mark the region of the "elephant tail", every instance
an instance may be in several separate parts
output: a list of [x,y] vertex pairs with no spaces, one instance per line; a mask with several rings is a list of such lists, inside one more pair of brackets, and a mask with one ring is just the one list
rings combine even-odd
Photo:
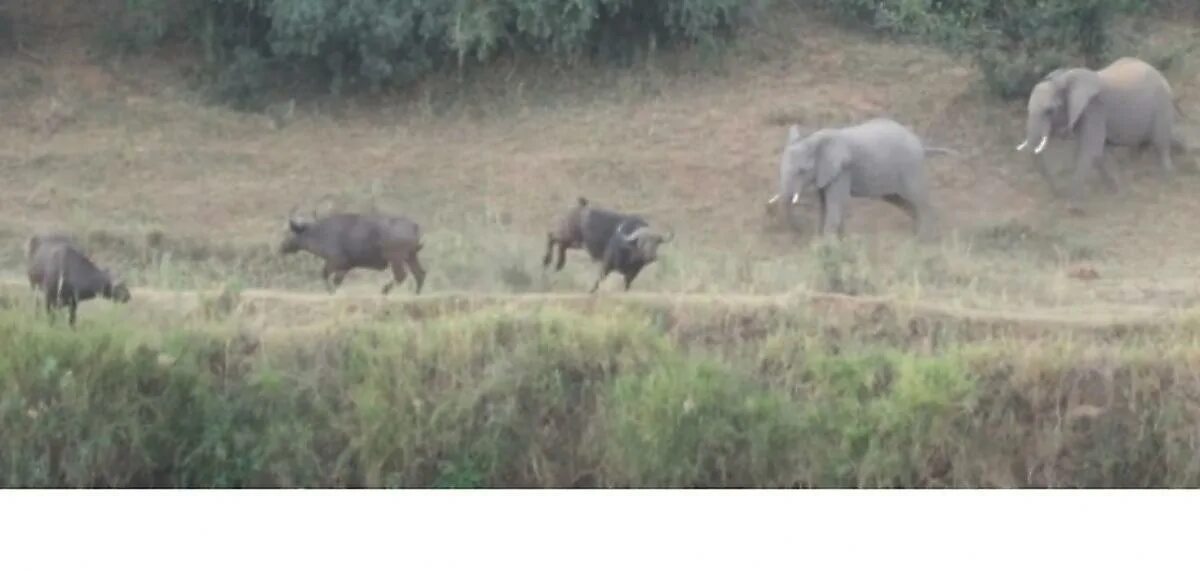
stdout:
[[949,148],[941,147],[931,147],[927,146],[923,148],[926,155],[944,155],[959,156],[962,154],[957,151]]
[[1192,118],[1184,113],[1182,109],[1180,108],[1178,100],[1172,99],[1172,103],[1177,113],[1182,117],[1189,120]]

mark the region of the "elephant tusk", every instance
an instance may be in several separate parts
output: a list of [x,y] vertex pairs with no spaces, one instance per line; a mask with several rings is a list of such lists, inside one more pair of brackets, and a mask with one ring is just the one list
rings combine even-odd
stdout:
[[777,194],[774,197],[769,200],[767,204],[773,204],[777,202],[780,198],[782,196]]
[[1016,147],[1016,151],[1020,152],[1021,151],[1028,147],[1028,140],[1025,140]]
[[1044,136],[1041,141],[1039,145],[1035,148],[1034,153],[1039,155],[1043,151],[1046,145],[1048,140],[1048,136]]
[[799,193],[794,193],[792,196],[792,204],[794,204],[798,203],[799,195]]

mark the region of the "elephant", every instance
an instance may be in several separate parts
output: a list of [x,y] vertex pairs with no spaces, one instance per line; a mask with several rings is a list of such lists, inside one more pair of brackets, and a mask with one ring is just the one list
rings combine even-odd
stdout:
[[781,159],[779,192],[767,202],[769,206],[787,197],[794,205],[806,187],[813,189],[818,196],[820,205],[820,233],[823,237],[835,231],[839,236],[844,235],[844,218],[850,196],[881,199],[901,209],[913,219],[917,237],[929,237],[936,227],[937,215],[929,199],[927,178],[923,167],[926,155],[958,153],[950,149],[924,146],[920,138],[908,128],[891,119],[875,118],[852,126],[821,129],[802,137],[798,124],[790,127]]
[[1170,86],[1163,75],[1151,65],[1137,58],[1124,57],[1097,71],[1085,68],[1057,69],[1047,74],[1031,91],[1027,106],[1026,138],[1016,148],[1019,153],[1032,146],[1036,167],[1054,192],[1055,186],[1042,154],[1050,137],[1063,138],[1076,137],[1076,164],[1072,177],[1071,200],[1074,204],[1081,195],[1086,176],[1093,167],[1098,169],[1110,191],[1119,192],[1122,186],[1112,158],[1105,155],[1105,145],[1134,147],[1140,150],[1149,144],[1156,149],[1165,175],[1172,176],[1174,169],[1171,156],[1172,148],[1187,151],[1187,145],[1173,130],[1177,111]]

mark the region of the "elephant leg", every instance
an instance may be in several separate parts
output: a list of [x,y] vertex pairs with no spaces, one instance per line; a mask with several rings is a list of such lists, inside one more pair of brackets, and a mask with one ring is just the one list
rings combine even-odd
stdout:
[[1115,160],[1110,156],[1102,156],[1097,161],[1098,169],[1102,176],[1111,193],[1117,194],[1121,192],[1122,186],[1118,172],[1115,165]]
[[1163,174],[1169,179],[1173,178],[1174,172],[1174,167],[1171,154],[1173,145],[1170,139],[1166,139],[1156,144],[1159,156]]
[[840,236],[844,233],[844,224],[845,210],[850,197],[850,186],[849,177],[843,174],[835,179],[825,190],[825,218],[823,222],[823,236],[827,236],[834,232]]
[[1047,185],[1052,195],[1058,194],[1058,189],[1053,176],[1049,169],[1046,159],[1043,155],[1033,155],[1031,159],[1035,165],[1035,169]]
[[1153,136],[1151,142],[1158,152],[1163,176],[1168,180],[1174,178],[1174,167],[1171,156],[1172,150],[1176,143],[1177,138],[1174,132],[1173,125],[1176,115],[1167,110],[1157,115]]
[[1132,147],[1132,156],[1136,159],[1141,159],[1144,155],[1147,149],[1147,144],[1140,144]]
[[896,207],[908,215],[912,220],[914,224],[914,233],[919,236],[924,236],[926,221],[922,213],[914,202],[899,194],[883,196],[883,200]]
[[1071,177],[1071,187],[1068,193],[1068,200],[1073,211],[1081,211],[1079,204],[1084,196],[1084,188],[1087,181],[1087,176],[1097,160],[1091,158],[1081,157],[1078,161],[1075,169]]
[[1172,131],[1170,145],[1173,150],[1181,154],[1188,154],[1190,151],[1190,146],[1184,137],[1178,133]]
[[938,216],[929,199],[928,188],[929,186],[927,176],[919,165],[915,170],[910,172],[905,180],[906,188],[906,194],[897,197],[901,199],[906,203],[901,208],[907,211],[913,219],[915,234],[921,240],[931,239],[937,236]]
[[1177,153],[1182,160],[1182,167],[1184,172],[1193,173],[1197,171],[1197,163],[1195,157],[1192,156],[1192,149],[1187,139],[1177,132],[1172,131],[1170,145],[1173,152]]
[[825,221],[827,214],[827,197],[825,191],[819,191],[817,194],[819,201],[819,217],[817,222],[818,232],[823,234]]
[[1076,165],[1072,178],[1072,186],[1069,199],[1071,210],[1077,213],[1082,212],[1079,203],[1083,197],[1084,187],[1089,171],[1100,164],[1104,157],[1106,139],[1104,117],[1097,115],[1090,115],[1081,120],[1079,130],[1077,134]]
[[842,206],[838,201],[830,199],[825,209],[825,215],[822,223],[821,236],[826,237],[836,234],[842,233]]

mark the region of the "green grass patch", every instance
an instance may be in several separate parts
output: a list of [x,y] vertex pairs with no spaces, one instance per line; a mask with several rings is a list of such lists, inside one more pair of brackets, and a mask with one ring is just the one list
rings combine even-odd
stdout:
[[1048,333],[1034,337],[920,322],[920,318],[866,319],[857,325],[833,323],[814,316],[756,312],[738,317],[736,307],[708,315],[655,315],[630,307],[595,313],[549,307],[518,312],[501,307],[412,320],[389,320],[282,334],[254,333],[232,315],[191,324],[150,327],[122,320],[116,311],[92,313],[75,331],[48,323],[27,305],[12,303],[0,315],[0,487],[552,487],[1191,487],[1200,482],[1195,444],[1198,355],[1188,330],[1166,330],[1125,337]]

